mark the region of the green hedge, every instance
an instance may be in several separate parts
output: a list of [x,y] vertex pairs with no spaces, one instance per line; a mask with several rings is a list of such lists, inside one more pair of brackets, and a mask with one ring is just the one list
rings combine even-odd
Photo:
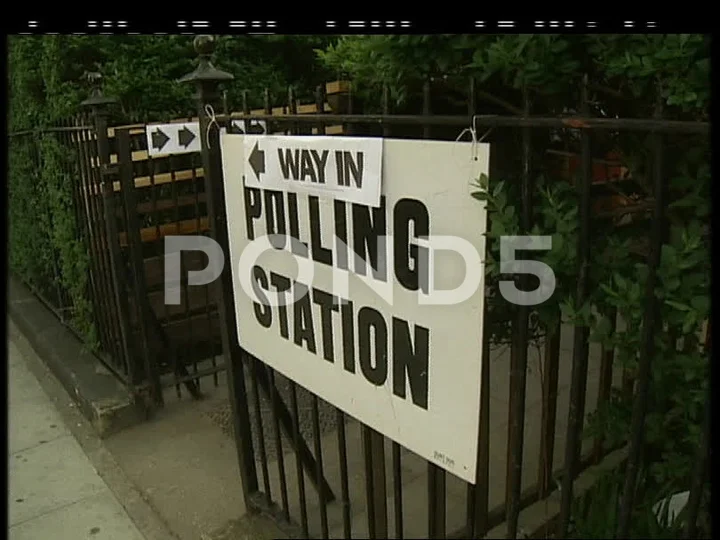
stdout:
[[[28,130],[42,130],[76,114],[90,90],[83,80],[83,73],[100,70],[104,77],[104,92],[120,100],[113,117],[119,122],[161,121],[194,114],[191,85],[177,83],[178,78],[194,69],[196,56],[190,36],[11,36],[9,40],[9,130],[11,134]],[[71,323],[90,345],[96,345],[96,332],[87,291],[89,275],[88,251],[72,204],[73,154],[52,134],[11,136],[9,144],[9,261],[11,270],[48,298],[54,298],[57,288],[63,289],[72,302]],[[310,96],[315,85],[323,82],[327,74],[316,62],[314,48],[323,47],[332,39],[322,36],[221,36],[218,41],[216,64],[237,77],[227,87],[229,105],[240,108],[242,90],[249,90],[253,105],[261,105],[264,87],[270,88],[276,104],[286,99],[288,84],[296,85],[300,96]]]
[[[86,248],[75,215],[72,197],[73,156],[54,133],[47,133],[42,130],[73,114],[80,95],[80,89],[62,79],[64,50],[62,36],[24,36],[10,38],[9,73],[10,104],[9,175],[8,181],[9,203],[9,262],[11,270],[55,305],[92,348],[96,346],[95,328],[87,292],[89,274]],[[32,134],[12,135],[27,130],[38,130]]]
[[[482,113],[516,114],[522,111],[524,91],[529,94],[534,115],[578,113],[582,80],[588,78],[590,114],[602,117],[649,118],[661,103],[665,119],[709,121],[709,36],[692,35],[593,35],[465,35],[347,36],[318,54],[322,62],[352,81],[369,102],[387,84],[397,112],[418,113],[423,81],[433,79],[442,106],[450,110],[455,95],[455,112],[464,112],[469,76],[477,81]],[[645,520],[644,510],[671,492],[688,489],[698,445],[709,382],[709,352],[704,347],[702,331],[710,309],[710,155],[709,136],[667,136],[663,153],[668,184],[669,235],[662,252],[656,289],[663,325],[657,328],[643,452],[635,519]],[[535,343],[556,329],[558,311],[566,322],[589,326],[591,341],[615,352],[616,364],[635,374],[642,341],[642,322],[648,269],[645,257],[635,252],[650,230],[649,219],[639,220],[634,226],[616,227],[594,219],[590,270],[591,296],[580,305],[576,299],[578,210],[577,192],[545,167],[543,151],[550,143],[547,130],[533,130],[534,226],[530,234],[552,236],[553,250],[533,255],[553,268],[559,285],[552,298],[530,312],[531,334]],[[507,342],[516,308],[498,294],[498,280],[506,278],[498,270],[500,236],[519,234],[520,196],[517,169],[509,158],[500,177],[482,178],[476,197],[488,203],[488,309],[493,320],[488,337],[495,342]],[[599,156],[614,150],[632,172],[634,194],[649,203],[653,194],[650,134],[594,133],[594,150]],[[594,416],[587,437],[602,433],[609,444],[629,440],[632,398],[619,390]],[[595,503],[582,518],[585,523],[615,523],[615,508]],[[615,309],[627,327],[614,329],[607,315]],[[577,139],[557,130],[564,143],[577,150]],[[582,531],[588,537],[604,538],[605,531]],[[668,537],[668,531],[654,528],[653,537]],[[597,492],[598,503],[607,495]]]

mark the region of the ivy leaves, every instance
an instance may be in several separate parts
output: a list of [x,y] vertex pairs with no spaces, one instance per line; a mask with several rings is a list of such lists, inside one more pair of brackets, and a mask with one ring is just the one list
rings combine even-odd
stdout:
[[[565,183],[550,180],[542,175],[535,180],[538,192],[535,208],[534,225],[529,234],[536,236],[550,236],[552,248],[546,251],[531,251],[532,255],[518,257],[541,261],[553,270],[556,278],[556,289],[549,300],[531,309],[531,335],[539,336],[545,333],[549,327],[555,324],[559,307],[565,297],[569,294],[568,283],[573,283],[576,264],[577,222],[577,203],[574,190]],[[502,237],[520,235],[520,225],[517,184],[509,181],[491,182],[485,174],[478,179],[473,197],[487,204],[488,218],[486,272],[487,278],[486,282],[489,292],[487,300],[490,319],[497,323],[491,329],[491,339],[502,343],[509,335],[509,323],[517,307],[503,298],[499,291],[499,281],[518,278],[500,272],[500,245]]]
[[[9,147],[10,167],[8,177],[10,225],[10,267],[27,282],[50,298],[56,297],[58,289],[66,291],[72,304],[69,314],[73,325],[92,347],[96,340],[92,309],[88,297],[88,254],[80,234],[80,224],[76,223],[72,198],[73,180],[68,173],[71,169],[71,157],[53,133],[41,136],[25,135],[11,137]],[[74,82],[68,81],[68,65],[60,60],[67,51],[65,47],[75,36],[43,36],[29,40],[23,36],[13,38],[11,45],[12,66],[10,80],[11,102],[11,130],[21,130],[49,125],[76,112],[76,106],[81,97],[81,88]],[[24,93],[26,88],[34,88],[38,92]]]
[[57,260],[58,275],[52,277],[59,286],[66,290],[72,302],[71,323],[84,338],[91,348],[97,346],[92,307],[88,297],[89,277],[89,255],[80,232],[80,224],[76,222],[73,206],[72,179],[68,173],[72,166],[71,156],[53,134],[46,134],[39,140],[39,151],[43,158],[39,181],[45,191],[40,200],[43,204],[42,217],[49,222],[40,227],[41,232],[48,235],[53,258]]
[[[14,36],[10,37],[11,130],[16,131],[49,124],[76,112],[80,102],[88,96],[89,88],[80,79],[85,71],[100,71],[104,77],[103,83],[105,93],[119,99],[125,116],[124,122],[163,121],[185,116],[195,110],[192,85],[180,84],[176,80],[194,68],[196,57],[191,36],[181,35],[155,36],[46,35],[42,36]],[[326,46],[338,39],[328,36],[219,36],[214,60],[219,67],[235,75],[236,79],[226,85],[229,105],[239,110],[242,103],[242,91],[249,90],[250,106],[262,106],[263,88],[268,87],[275,102],[287,100],[287,85],[294,84],[299,98],[312,100],[314,87],[329,78],[324,65],[317,61],[315,50]]]
[[[706,117],[710,93],[709,79],[710,75],[709,52],[709,41],[705,36],[682,34],[639,34],[637,35],[597,35],[592,37],[591,51],[609,81],[617,82],[621,81],[636,97],[641,98],[649,94],[658,84],[666,105],[677,107],[683,112]],[[652,105],[654,100],[645,100]]]
[[607,90],[593,96],[597,110],[612,117],[619,106],[607,97],[621,95],[635,115],[651,114],[656,103],[655,95],[659,90],[671,116],[707,119],[710,90],[709,39],[701,35],[573,35],[520,35],[384,36],[346,36],[318,53],[319,62],[340,76],[348,76],[357,87],[377,90],[382,84],[388,84],[397,104],[407,98],[407,91],[420,92],[417,82],[432,77],[474,76],[485,90],[489,90],[509,101],[517,100],[521,89],[534,91],[537,110],[546,110],[559,115],[577,102],[579,85],[583,76],[587,75],[591,86]]
[[[420,36],[351,36],[319,58],[351,78],[357,86],[376,89],[387,83],[396,98],[421,95],[416,81],[439,73],[475,78],[483,92],[498,96],[518,110],[524,90],[529,90],[534,114],[560,115],[576,110],[581,79],[587,75],[594,114],[609,117],[649,117],[662,102],[665,119],[708,120],[709,95],[709,38],[701,35],[594,35],[576,36],[542,35],[445,36],[430,40]],[[709,315],[709,234],[710,196],[709,151],[707,139],[667,136],[665,170],[671,179],[668,200],[669,236],[663,248],[654,291],[662,316],[654,338],[653,378],[648,417],[648,488],[653,493],[687,489],[707,381],[708,354],[699,336]],[[642,243],[650,229],[644,212],[636,214],[634,223],[620,227],[594,219],[590,268],[590,295],[580,306],[576,300],[577,258],[577,197],[565,180],[537,177],[534,183],[533,229],[527,234],[552,236],[552,250],[522,256],[544,262],[554,270],[558,287],[548,302],[531,308],[531,337],[536,340],[551,326],[558,309],[566,322],[589,327],[591,341],[615,351],[616,365],[634,373],[641,345],[649,271]],[[520,196],[516,179],[481,177],[473,197],[487,205],[488,216],[486,276],[490,339],[495,343],[507,341],[515,307],[499,294],[498,281],[516,278],[500,272],[500,237],[519,234]],[[610,150],[620,150],[632,177],[631,195],[638,195],[640,205],[653,206],[652,165],[648,160],[649,136],[610,132],[602,142]],[[614,392],[610,403],[595,414],[593,428],[613,442],[627,439],[632,407],[626,393]],[[617,327],[609,315],[615,315],[624,323]]]
[[554,35],[533,35],[525,34],[503,36],[494,40],[487,48],[478,48],[474,53],[472,62],[469,67],[472,71],[478,73],[480,81],[485,81],[494,76],[499,76],[505,84],[517,90],[527,88],[544,93],[552,93],[564,90],[573,79],[578,77],[577,71],[581,63],[573,57],[569,37]]
[[676,245],[664,245],[658,275],[660,283],[656,294],[664,303],[664,317],[668,324],[679,327],[683,334],[697,332],[700,325],[709,318],[710,311],[709,288],[709,253],[701,244],[702,239],[684,230],[677,233],[680,237]]
[[[710,313],[710,258],[707,222],[709,177],[706,165],[690,159],[678,164],[673,203],[668,208],[670,227],[667,241],[662,247],[654,291],[661,314],[654,336],[653,368],[647,422],[647,487],[652,490],[683,490],[692,469],[694,450],[698,442],[708,379],[708,354],[703,345],[703,330]],[[631,374],[636,372],[644,337],[643,331],[649,271],[646,259],[634,254],[632,248],[639,234],[647,234],[647,223],[639,231],[630,227],[604,227],[594,218],[591,227],[594,232],[590,266],[590,296],[579,306],[576,299],[577,257],[577,197],[573,187],[560,180],[540,176],[535,179],[533,227],[531,234],[552,236],[552,249],[525,257],[547,263],[555,271],[557,288],[552,297],[541,305],[531,307],[531,339],[538,339],[551,328],[558,309],[566,323],[588,327],[590,341],[615,352],[615,365]],[[516,182],[491,180],[484,176],[478,180],[473,197],[487,205],[488,217],[486,283],[490,292],[486,298],[490,319],[489,338],[497,343],[509,340],[510,324],[515,308],[498,293],[498,281],[513,278],[499,272],[499,245],[501,236],[519,234],[519,194]],[[620,441],[627,437],[632,411],[631,400],[621,392],[614,392],[611,400],[593,414],[588,434],[603,433],[608,441]],[[611,315],[623,322],[617,326]]]

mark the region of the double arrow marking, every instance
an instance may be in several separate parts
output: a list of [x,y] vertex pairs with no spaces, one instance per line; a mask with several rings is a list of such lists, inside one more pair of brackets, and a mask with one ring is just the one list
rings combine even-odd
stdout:
[[165,133],[158,128],[152,134],[152,144],[153,148],[159,151],[165,146],[170,139]]
[[[170,137],[164,132],[158,128],[151,134],[152,142],[152,146],[156,151],[161,151],[170,140]],[[188,147],[197,136],[185,126],[183,126],[178,132],[178,144],[184,148]]]
[[[186,122],[184,123],[152,124],[146,126],[146,135],[148,150],[151,155],[166,154],[173,154],[200,151],[200,130],[198,122]],[[231,133],[254,134],[267,134],[267,127],[265,121],[252,119],[245,119],[241,120],[233,120],[232,127],[227,131]],[[222,127],[221,132],[226,130]]]
[[179,144],[186,148],[187,148],[196,137],[194,133],[185,126],[178,132],[178,138]]

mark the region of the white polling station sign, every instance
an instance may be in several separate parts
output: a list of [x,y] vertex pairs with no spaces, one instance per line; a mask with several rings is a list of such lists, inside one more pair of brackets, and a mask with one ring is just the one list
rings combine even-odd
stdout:
[[[249,353],[328,402],[419,455],[470,483],[475,483],[478,438],[484,294],[486,205],[472,198],[472,182],[488,170],[489,145],[455,142],[307,137],[257,137],[227,134],[221,136],[229,243],[239,344]],[[329,164],[337,151],[349,152],[357,168],[362,151],[365,172],[360,188],[352,173],[342,175],[354,186],[353,196],[344,189],[316,189],[333,183],[348,188]],[[453,302],[432,303],[435,294],[459,290],[469,282],[466,294]],[[249,161],[259,150],[265,153],[264,170],[255,171]],[[357,196],[367,184],[379,190],[382,169],[382,190]],[[272,246],[261,243],[266,234],[276,234]],[[292,179],[290,159],[303,179]],[[325,183],[319,182],[321,163],[325,163]],[[454,239],[452,244],[434,245],[443,238]],[[298,185],[309,185],[314,189],[298,190]]]
[[380,204],[383,140],[376,138],[364,138],[313,136],[245,136],[244,141],[245,168],[244,181],[247,187],[271,189],[316,195],[376,207]]

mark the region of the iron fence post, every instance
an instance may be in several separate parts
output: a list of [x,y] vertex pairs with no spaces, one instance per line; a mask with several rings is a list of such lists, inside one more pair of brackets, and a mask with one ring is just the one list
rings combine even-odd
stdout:
[[118,320],[120,333],[121,351],[124,357],[130,383],[133,388],[134,396],[137,383],[141,383],[133,352],[128,300],[118,236],[113,183],[109,178],[110,151],[107,133],[108,125],[108,107],[117,101],[115,98],[104,96],[101,87],[102,77],[100,73],[90,73],[86,76],[93,86],[90,97],[82,102],[81,106],[89,109],[91,114],[97,139],[97,166],[91,169],[90,173],[96,172],[96,183],[100,188],[104,213],[107,242],[113,290],[118,311]]
[[[585,323],[575,323],[573,338],[573,352],[571,374],[570,399],[565,450],[565,463],[561,491],[560,520],[556,538],[565,538],[568,533],[568,526],[571,518],[574,486],[574,482],[578,473],[582,442],[582,431],[584,426],[587,383],[589,345],[588,341],[589,329]],[[592,180],[592,161],[590,134],[585,129],[581,134],[581,171],[576,183],[578,205],[577,270],[577,284],[575,292],[575,307],[578,312],[582,309],[588,298],[590,285],[589,280],[591,245],[591,235],[590,212],[591,208],[590,187]],[[588,112],[587,74],[583,80],[581,92],[581,108],[584,115]]]
[[[507,449],[508,454],[506,477],[507,539],[515,539],[518,535],[518,519],[521,507],[523,460],[525,413],[527,386],[527,365],[529,334],[529,306],[519,305],[512,323],[512,340],[510,364],[510,386],[508,444]],[[533,195],[534,183],[532,167],[532,147],[531,128],[524,126],[521,131],[522,137],[521,201],[521,234],[530,234],[533,222]],[[531,101],[528,89],[523,88],[524,116],[530,116]],[[520,275],[519,280],[522,289],[527,290],[527,275]]]
[[[641,340],[638,355],[637,373],[631,420],[631,431],[628,438],[628,457],[617,525],[616,538],[623,538],[627,537],[631,522],[639,473],[642,465],[642,453],[645,440],[645,423],[648,407],[648,397],[652,383],[652,367],[656,354],[656,332],[662,331],[662,320],[658,314],[659,301],[655,288],[658,281],[658,268],[660,267],[666,220],[667,179],[665,175],[665,153],[664,137],[662,133],[656,131],[652,136],[652,154],[653,162],[652,171],[654,196],[652,229],[650,233],[650,247],[647,260],[648,274],[645,286],[645,293]],[[655,115],[658,120],[662,116],[663,102],[659,95]]]
[[139,339],[142,351],[142,359],[145,371],[145,381],[148,385],[150,402],[153,406],[160,407],[164,405],[163,395],[157,359],[152,357],[150,350],[150,326],[149,322],[152,316],[152,308],[149,304],[148,291],[146,285],[145,267],[142,252],[142,245],[140,220],[138,219],[132,156],[130,141],[130,133],[128,129],[116,129],[118,165],[122,195],[124,200],[127,243],[129,250],[130,265],[132,269],[133,290],[139,331]]
[[194,38],[194,46],[199,58],[198,66],[194,71],[182,77],[179,82],[195,83],[196,89],[195,99],[197,103],[207,208],[210,226],[210,237],[221,246],[224,256],[224,270],[214,286],[220,325],[223,350],[228,377],[228,387],[233,420],[233,427],[243,492],[248,509],[255,510],[251,503],[253,494],[258,491],[258,480],[254,457],[250,420],[241,350],[238,342],[231,272],[224,195],[224,183],[220,146],[219,127],[215,119],[209,116],[206,107],[212,111],[211,107],[219,101],[218,87],[220,83],[234,79],[233,75],[218,69],[210,61],[215,48],[215,36],[199,35]]

